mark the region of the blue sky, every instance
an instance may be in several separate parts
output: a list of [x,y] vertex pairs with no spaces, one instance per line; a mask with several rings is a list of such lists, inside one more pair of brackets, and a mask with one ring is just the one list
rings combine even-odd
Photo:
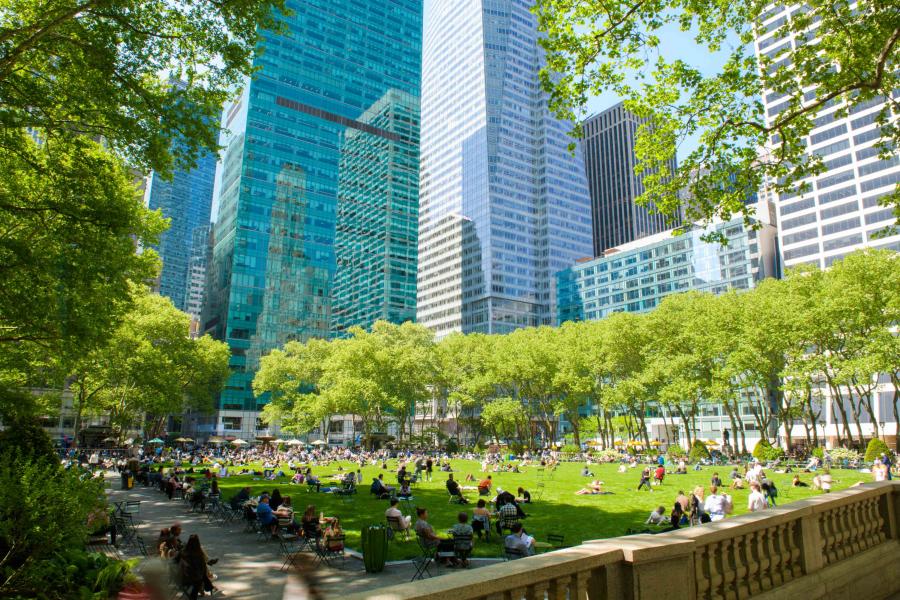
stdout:
[[[692,32],[683,32],[675,25],[669,25],[658,32],[661,42],[660,51],[670,60],[679,58],[700,69],[702,73],[709,75],[719,71],[727,58],[728,52],[721,52],[714,54],[694,43]],[[617,103],[619,99],[615,94],[608,92],[591,98],[587,106],[588,112],[592,114],[603,110]],[[452,2],[456,0],[424,0],[425,21],[429,18],[430,10],[433,5],[438,2]],[[686,153],[690,151],[696,146],[696,142],[688,139],[680,148],[681,153]],[[732,45],[739,43],[735,37],[731,42]],[[725,50],[731,50],[726,43]]]

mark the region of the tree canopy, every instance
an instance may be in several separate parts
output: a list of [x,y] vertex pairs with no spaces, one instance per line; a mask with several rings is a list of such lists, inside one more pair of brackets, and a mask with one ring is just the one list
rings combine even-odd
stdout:
[[[900,139],[897,90],[900,86],[900,14],[895,3],[880,0],[840,1],[811,0],[790,9],[789,18],[775,18],[783,7],[768,0],[726,1],[656,0],[537,0],[535,9],[548,62],[541,74],[542,87],[550,94],[550,107],[559,117],[579,122],[589,97],[612,91],[625,101],[626,108],[649,120],[639,128],[636,144],[637,171],[644,173],[644,192],[637,201],[652,204],[671,218],[682,208],[688,222],[753,214],[745,199],[763,188],[778,193],[806,192],[810,185],[802,180],[826,169],[820,155],[807,152],[807,137],[813,128],[883,103],[876,117],[880,158],[896,160]],[[705,75],[700,62],[662,53],[661,39],[674,28],[688,33],[695,43],[694,54],[721,54],[724,66],[717,72]],[[757,58],[753,45],[754,36],[775,30],[774,43]],[[668,166],[678,149],[687,139],[697,139],[698,147],[679,159],[674,173]],[[900,194],[896,191],[880,199],[900,220]],[[780,99],[776,110],[765,112],[763,93],[768,100]]]
[[687,449],[699,440],[698,419],[710,406],[716,407],[732,436],[728,443],[737,451],[747,450],[746,421],[768,440],[802,422],[810,445],[818,443],[816,423],[828,400],[833,403],[841,441],[860,443],[864,436],[861,421],[876,422],[873,396],[880,373],[892,374],[895,417],[900,399],[897,373],[898,337],[890,330],[900,319],[898,254],[888,250],[865,250],[850,254],[826,272],[798,267],[784,280],[766,280],[753,290],[718,295],[690,292],[667,296],[656,310],[645,314],[617,313],[598,321],[568,322],[559,327],[522,328],[506,335],[454,334],[434,343],[429,332],[419,325],[378,323],[368,332],[356,327],[349,338],[332,341],[293,342],[263,358],[254,382],[255,393],[272,400],[265,410],[271,423],[280,420],[298,434],[327,427],[333,415],[354,414],[367,434],[393,425],[402,439],[408,439],[413,410],[427,430],[445,430],[474,445],[486,432],[491,438],[528,445],[558,440],[560,421],[579,443],[583,432],[600,437],[609,447],[621,435],[649,445],[647,417],[658,416]]

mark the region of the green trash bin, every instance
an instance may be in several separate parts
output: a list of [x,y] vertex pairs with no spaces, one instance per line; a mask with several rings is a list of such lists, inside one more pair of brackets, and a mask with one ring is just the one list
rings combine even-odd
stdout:
[[380,525],[370,525],[362,529],[361,536],[365,569],[369,573],[378,573],[384,570],[388,548],[388,531],[386,526]]

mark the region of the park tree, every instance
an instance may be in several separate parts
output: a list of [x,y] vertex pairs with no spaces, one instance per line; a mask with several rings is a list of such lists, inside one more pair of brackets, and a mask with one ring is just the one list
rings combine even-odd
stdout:
[[296,434],[305,434],[319,427],[327,438],[329,431],[328,423],[335,410],[322,395],[319,385],[325,363],[334,348],[328,341],[314,338],[305,342],[295,341],[288,342],[282,349],[276,349],[260,359],[260,367],[256,373],[252,384],[255,395],[261,399],[268,399],[261,417],[267,424],[277,424],[282,430]]
[[[848,2],[809,1],[790,9],[790,17],[766,22],[783,8],[766,0],[735,2],[701,2],[677,0],[537,0],[535,10],[548,63],[540,75],[543,88],[550,94],[550,108],[556,115],[574,122],[580,121],[589,98],[611,91],[624,100],[627,108],[649,121],[639,128],[636,143],[637,171],[645,173],[639,204],[653,205],[670,218],[683,209],[686,223],[743,215],[749,224],[754,208],[744,200],[765,187],[776,193],[793,194],[809,190],[804,178],[824,171],[821,157],[806,152],[806,138],[812,128],[883,102],[875,119],[881,135],[876,146],[883,160],[898,156],[900,132],[895,116],[898,106],[894,91],[900,87],[900,15],[894,3],[875,0]],[[752,44],[755,35],[775,29],[775,39],[795,38],[798,42],[774,45],[757,59]],[[663,52],[664,32],[678,28],[692,38],[695,46]],[[716,73],[705,74],[693,56],[721,55],[723,66]],[[671,173],[668,167],[678,148],[689,138],[697,141],[695,150],[678,156],[678,168]],[[896,190],[879,200],[900,218],[900,195]],[[762,93],[782,99],[777,112],[766,115],[761,99]],[[769,144],[771,152],[759,152]]]
[[521,400],[509,397],[501,397],[493,399],[483,406],[481,417],[485,428],[492,432],[495,439],[500,440],[524,440],[531,437],[528,425],[528,413],[522,410]]
[[[258,47],[259,27],[277,27],[277,13],[285,8],[282,0],[167,2],[163,0],[108,2],[89,0],[0,0],[0,222],[0,271],[3,277],[0,299],[0,385],[11,387],[39,384],[56,386],[75,360],[99,346],[113,333],[131,302],[130,284],[143,284],[154,277],[158,266],[154,252],[135,253],[136,246],[152,247],[165,225],[160,215],[145,209],[134,180],[151,168],[166,176],[176,164],[188,166],[202,153],[216,151],[221,107],[249,73]],[[183,83],[171,86],[164,72]]]
[[435,387],[440,390],[440,396],[446,404],[448,414],[453,416],[457,424],[455,430],[457,445],[461,442],[460,437],[461,429],[465,428],[471,437],[473,445],[478,443],[482,432],[481,408],[496,392],[494,361],[494,350],[498,337],[477,333],[466,334],[453,333],[439,342],[436,348],[437,369]]
[[141,424],[147,439],[161,435],[167,415],[181,413],[186,409],[201,411],[212,409],[212,401],[224,385],[230,373],[228,366],[229,350],[226,344],[206,336],[195,340],[189,337],[189,316],[175,308],[167,298],[135,288],[132,309],[126,314],[106,345],[90,353],[69,378],[76,415],[76,438],[85,414],[108,414],[116,435],[121,438],[128,429]]

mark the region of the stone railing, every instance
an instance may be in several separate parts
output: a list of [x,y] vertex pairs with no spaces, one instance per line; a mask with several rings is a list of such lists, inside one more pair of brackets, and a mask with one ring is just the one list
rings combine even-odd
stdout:
[[640,535],[587,542],[580,546],[514,561],[352,595],[349,599],[410,600],[418,599],[453,600],[591,600],[608,599],[657,600],[668,597],[695,600],[788,599],[851,598],[855,600],[885,598],[900,591],[900,579],[893,570],[900,544],[900,482],[881,482],[823,495],[757,513],[727,519],[721,522],[655,535]]

